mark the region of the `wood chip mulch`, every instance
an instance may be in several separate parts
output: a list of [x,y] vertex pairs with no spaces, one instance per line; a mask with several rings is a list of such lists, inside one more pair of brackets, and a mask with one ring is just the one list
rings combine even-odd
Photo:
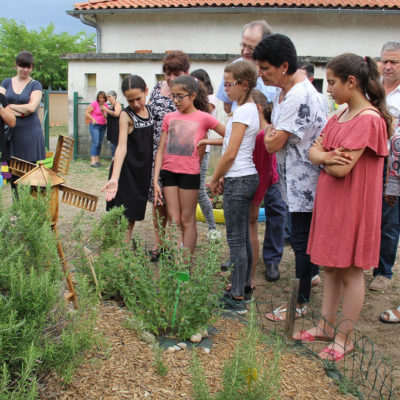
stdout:
[[[102,352],[93,352],[87,355],[70,384],[65,384],[53,372],[40,383],[39,394],[41,399],[58,399],[113,400],[132,399],[167,400],[191,399],[190,351],[182,350],[171,354],[163,353],[164,361],[168,368],[167,376],[160,376],[155,371],[153,351],[148,344],[140,340],[136,332],[124,327],[124,320],[130,317],[128,311],[112,304],[102,304],[98,318],[97,329],[103,332],[109,348]],[[333,381],[324,374],[323,368],[308,358],[284,351],[280,359],[281,379],[281,399],[307,400],[311,399],[336,400],[355,399],[351,396],[341,395]],[[200,347],[199,354],[205,370],[210,391],[214,393],[220,389],[224,362],[231,356],[244,325],[232,319],[220,319],[213,325],[219,332],[213,336],[211,352],[207,355]]]

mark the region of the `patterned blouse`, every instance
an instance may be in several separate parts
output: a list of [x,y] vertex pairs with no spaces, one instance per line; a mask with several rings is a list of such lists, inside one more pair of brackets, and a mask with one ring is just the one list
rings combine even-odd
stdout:
[[313,85],[306,79],[291,88],[279,104],[279,97],[282,89],[277,89],[271,118],[273,127],[277,130],[282,130],[292,133],[283,148],[276,153],[279,178],[279,185],[282,197],[288,206],[290,212],[312,212],[320,167],[313,165],[308,158],[309,150],[327,122],[325,107]]
[[[153,148],[153,160],[152,171],[151,184],[149,192],[149,201],[153,203],[154,197],[153,183],[154,169],[154,164],[156,155],[159,145],[162,129],[161,129],[163,120],[165,115],[170,112],[176,111],[176,108],[172,100],[168,97],[163,96],[161,93],[161,89],[163,82],[158,82],[153,89],[150,95],[149,104],[150,104],[153,117],[155,123],[154,127]],[[160,187],[162,188],[161,180],[159,180]]]

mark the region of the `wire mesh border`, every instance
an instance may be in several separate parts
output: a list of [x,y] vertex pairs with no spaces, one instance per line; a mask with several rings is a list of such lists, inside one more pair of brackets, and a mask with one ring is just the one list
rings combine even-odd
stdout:
[[[376,347],[371,339],[358,330],[353,329],[351,339],[354,345],[354,350],[341,361],[336,363],[331,361],[321,360],[318,355],[324,345],[317,341],[306,343],[301,343],[290,339],[286,342],[304,354],[317,359],[322,363],[327,375],[335,380],[350,393],[364,400],[377,399],[394,400],[400,398],[400,386],[395,384],[395,375],[400,373],[400,368],[392,365]],[[281,289],[265,288],[262,292],[258,286],[254,298],[262,332],[286,337],[284,322],[267,322],[264,313],[272,313],[281,304],[289,304],[290,298],[297,298],[297,294],[289,290],[285,300]],[[307,305],[307,313],[300,318],[296,320],[296,331],[310,329],[317,326],[321,315],[311,300]],[[335,334],[340,332],[339,325],[345,322],[342,315],[338,313],[337,318],[340,322],[335,326],[331,327]]]

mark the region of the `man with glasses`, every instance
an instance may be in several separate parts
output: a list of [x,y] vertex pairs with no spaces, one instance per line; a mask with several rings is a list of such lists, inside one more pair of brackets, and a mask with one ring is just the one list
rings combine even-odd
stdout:
[[[385,290],[390,283],[393,275],[392,269],[395,262],[400,233],[400,206],[398,197],[390,196],[384,196],[382,207],[381,236],[381,241],[379,265],[373,272],[374,278],[369,287],[370,290],[379,291]],[[384,44],[381,54],[382,74],[382,84],[386,93],[386,98],[387,108],[393,118],[393,135],[400,134],[400,124],[399,120],[400,114],[400,42],[389,42]],[[384,174],[384,185],[386,182],[387,160],[385,161]]]
[[[244,60],[249,61],[254,63],[253,57],[253,52],[257,44],[265,37],[271,34],[272,30],[265,20],[256,20],[244,25],[242,37],[240,44],[241,54],[241,58],[237,59],[236,61]],[[224,109],[227,114],[231,113],[236,108],[237,104],[230,101],[224,89],[224,80],[222,79],[216,96],[224,103]],[[265,86],[261,78],[259,76],[257,83],[256,89],[261,90],[267,98],[270,103],[274,97],[276,88]]]
[[[263,259],[266,267],[265,276],[267,281],[272,282],[277,281],[280,276],[278,267],[282,257],[284,244],[284,237],[286,210],[286,205],[283,201],[278,187],[278,183],[274,183],[267,191],[264,198],[264,203],[266,219],[266,226],[263,247]],[[273,32],[265,20],[257,20],[244,25],[242,32],[242,38],[240,43],[241,57],[237,61],[244,60],[256,63],[253,59],[253,52],[257,44],[264,38]],[[217,93],[217,97],[223,101],[225,113],[230,114],[238,105],[230,101],[224,89],[225,82],[223,78]],[[276,88],[264,85],[261,77],[258,77],[256,89],[260,90],[267,98],[270,103],[275,97]],[[231,262],[227,261],[221,265],[221,270],[228,270],[231,266]]]

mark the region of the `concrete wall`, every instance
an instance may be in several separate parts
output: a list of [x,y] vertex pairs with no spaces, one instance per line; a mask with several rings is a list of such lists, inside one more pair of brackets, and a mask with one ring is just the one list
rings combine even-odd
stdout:
[[50,92],[49,97],[50,109],[50,113],[49,118],[50,126],[57,125],[66,125],[68,122],[68,92]]
[[176,12],[170,10],[167,12],[136,13],[107,15],[98,15],[98,21],[102,30],[102,52],[132,52],[145,49],[161,52],[172,49],[180,49],[189,53],[235,53],[239,50],[238,45],[241,33],[241,28],[245,23],[257,19],[266,19],[275,32],[287,34],[293,41],[300,56],[333,56],[350,51],[363,55],[378,56],[384,42],[400,37],[399,16],[384,14],[349,13],[336,11],[314,13],[300,12],[274,13],[269,12],[241,13],[200,13]]
[[[68,92],[49,92],[49,110],[50,108],[49,122],[50,126],[67,125],[69,120],[68,111]],[[41,122],[43,122],[44,112],[44,107],[42,102],[38,111],[39,117]]]
[[[399,17],[385,14],[350,13],[333,10],[318,13],[302,12],[278,13],[258,11],[253,13],[214,13],[198,13],[178,12],[171,10],[167,12],[135,13],[98,15],[97,19],[102,31],[101,53],[133,53],[137,50],[151,50],[155,53],[163,53],[168,50],[178,49],[188,53],[207,54],[238,54],[242,25],[256,19],[267,19],[274,31],[288,35],[294,42],[299,56],[330,57],[346,52],[354,52],[361,55],[378,56],[383,43],[400,37]],[[98,90],[116,90],[120,101],[125,102],[120,90],[121,82],[120,74],[136,73],[142,76],[151,90],[157,81],[156,75],[161,73],[161,60],[111,60],[107,61],[69,60],[68,92],[69,100],[68,110],[70,135],[72,132],[72,121],[73,115],[72,100],[73,92],[77,91],[84,101],[93,102]],[[204,68],[209,74],[216,92],[226,63],[221,61],[192,61],[191,69]],[[317,65],[314,78],[325,80],[325,66]],[[89,73],[96,73],[96,87],[88,87],[88,80],[84,77]],[[225,115],[220,104],[217,115],[221,122],[225,120]]]
[[[142,61],[110,61],[101,62],[91,61],[69,61],[68,82],[68,104],[69,134],[72,135],[73,119],[73,92],[77,92],[82,98],[82,102],[90,102],[94,101],[99,90],[103,90],[106,92],[110,90],[116,90],[120,103],[126,103],[123,95],[121,91],[121,74],[137,74],[143,77],[149,89],[149,95],[157,81],[156,75],[162,73],[162,68],[161,61],[154,61],[150,60]],[[191,71],[202,67],[209,73],[215,92],[217,91],[222,76],[225,63],[219,62],[191,62]],[[96,73],[96,87],[86,87],[87,82],[84,76],[89,73]],[[221,103],[217,109],[217,116],[221,121],[225,121],[225,114]]]

